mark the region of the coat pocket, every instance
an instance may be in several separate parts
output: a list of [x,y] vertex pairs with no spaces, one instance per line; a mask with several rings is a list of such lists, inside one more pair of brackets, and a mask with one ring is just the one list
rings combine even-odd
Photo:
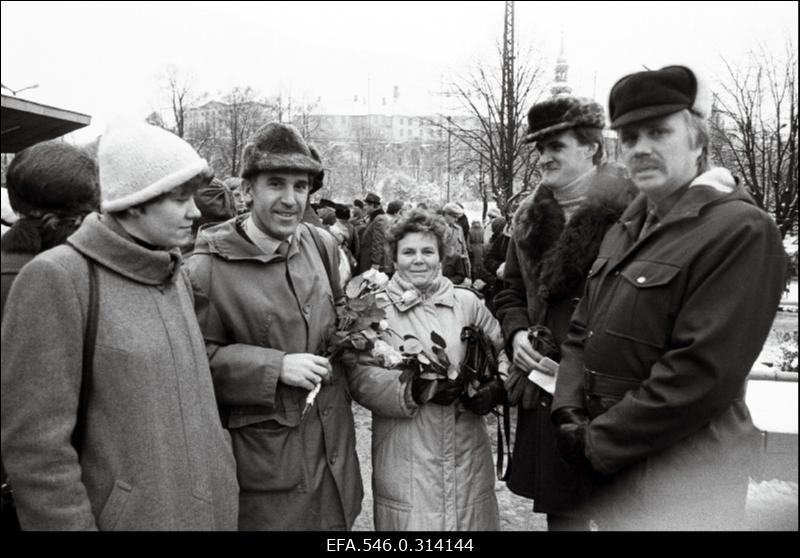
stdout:
[[674,295],[674,280],[680,271],[680,267],[670,264],[645,261],[634,261],[620,272],[621,279],[609,313],[607,332],[612,335],[632,340],[662,349],[667,344],[674,320],[671,310],[672,306],[671,301]]
[[267,420],[236,428],[230,429],[237,466],[237,476],[241,490],[259,492],[301,490],[305,490],[305,471],[303,459],[302,433],[300,427],[287,426],[275,420]]
[[117,480],[114,485],[110,494],[98,518],[97,522],[99,530],[104,531],[110,531],[115,529],[123,513],[132,491],[132,487],[128,484],[122,481]]

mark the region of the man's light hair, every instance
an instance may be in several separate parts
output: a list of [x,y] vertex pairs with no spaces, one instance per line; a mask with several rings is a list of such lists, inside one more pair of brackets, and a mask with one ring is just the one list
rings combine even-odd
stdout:
[[700,147],[701,152],[697,160],[697,166],[698,174],[701,174],[709,170],[710,132],[708,121],[702,117],[694,113],[687,109],[682,109],[681,113],[690,133],[691,141],[690,147],[693,149]]

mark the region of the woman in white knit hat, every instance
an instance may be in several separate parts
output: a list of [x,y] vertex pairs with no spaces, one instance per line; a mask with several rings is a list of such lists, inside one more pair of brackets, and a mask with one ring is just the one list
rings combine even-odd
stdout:
[[[13,488],[22,529],[49,530],[197,530],[237,528],[238,490],[232,453],[220,423],[202,337],[193,309],[191,290],[182,272],[179,247],[192,239],[192,221],[201,215],[193,201],[194,190],[212,179],[208,166],[186,142],[169,132],[145,124],[119,123],[111,125],[99,142],[98,159],[102,214],[91,213],[65,244],[42,253],[25,266],[9,293],[2,333],[2,454]],[[86,396],[81,395],[84,342],[93,348],[93,369]],[[90,275],[94,273],[98,304],[95,320],[90,320]],[[96,324],[95,341],[87,340],[87,320]],[[73,431],[80,435],[81,442],[74,444]]]

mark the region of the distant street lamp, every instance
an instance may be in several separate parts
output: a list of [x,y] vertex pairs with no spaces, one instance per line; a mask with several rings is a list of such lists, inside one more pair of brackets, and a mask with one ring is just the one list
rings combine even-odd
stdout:
[[0,87],[8,91],[14,96],[23,91],[31,89],[37,88],[40,86],[37,84],[32,85],[16,90],[14,90],[4,85],[0,84]]

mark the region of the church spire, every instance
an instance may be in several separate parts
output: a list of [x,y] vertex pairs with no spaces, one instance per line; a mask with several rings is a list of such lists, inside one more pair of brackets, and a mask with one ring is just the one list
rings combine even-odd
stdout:
[[567,76],[569,67],[564,51],[564,41],[563,30],[561,33],[560,50],[555,67],[555,72],[553,84],[550,89],[552,96],[569,95],[572,93],[572,89],[568,82]]

